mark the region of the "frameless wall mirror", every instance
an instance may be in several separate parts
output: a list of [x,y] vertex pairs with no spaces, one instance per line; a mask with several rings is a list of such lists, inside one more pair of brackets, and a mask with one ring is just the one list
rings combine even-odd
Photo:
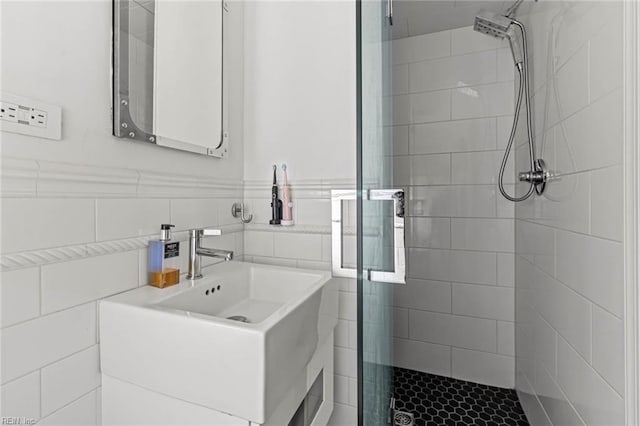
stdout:
[[226,157],[228,149],[227,112],[227,87],[225,75],[226,53],[224,43],[229,6],[221,0],[113,0],[113,39],[114,45],[113,68],[113,132],[114,136],[217,157]]

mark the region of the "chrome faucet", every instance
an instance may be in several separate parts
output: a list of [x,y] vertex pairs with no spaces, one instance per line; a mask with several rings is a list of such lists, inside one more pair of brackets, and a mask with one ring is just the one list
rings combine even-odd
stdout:
[[192,229],[188,231],[190,236],[189,243],[189,261],[187,279],[191,279],[193,280],[202,278],[203,276],[201,272],[201,256],[215,257],[224,259],[225,261],[229,261],[233,259],[233,251],[211,248],[201,247],[201,238],[204,236],[217,236],[221,235],[221,230],[217,229]]

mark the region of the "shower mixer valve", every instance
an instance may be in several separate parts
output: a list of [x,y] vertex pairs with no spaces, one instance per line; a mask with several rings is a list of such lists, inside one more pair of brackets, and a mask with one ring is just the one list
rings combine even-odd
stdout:
[[535,162],[535,170],[530,171],[526,172],[520,172],[518,175],[519,181],[524,182],[528,182],[534,185],[537,195],[541,195],[545,188],[546,184],[550,177],[550,174],[543,159],[537,159]]

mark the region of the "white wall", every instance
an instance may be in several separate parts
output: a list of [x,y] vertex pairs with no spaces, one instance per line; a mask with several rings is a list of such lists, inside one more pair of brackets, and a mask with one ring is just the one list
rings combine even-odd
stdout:
[[[408,191],[408,214],[406,236],[408,251],[408,278],[406,286],[395,286],[395,366],[504,387],[514,387],[514,350],[513,205],[502,198],[497,187],[498,172],[513,117],[513,64],[508,44],[474,32],[472,26],[393,41],[394,144],[394,186],[406,187]],[[508,190],[513,193],[514,169],[508,166],[505,176]]]
[[[533,5],[522,18],[529,31],[532,54],[532,79],[537,149],[558,178],[549,183],[546,194],[516,205],[516,236],[517,388],[523,405],[532,424],[560,424],[624,425],[623,254],[623,194],[622,190],[623,122],[622,2],[541,2]],[[528,170],[526,147],[520,144],[517,151],[518,170]]]
[[[320,269],[330,268],[330,189],[355,188],[356,110],[355,4],[351,2],[306,2],[250,2],[245,5],[245,159],[244,164],[245,200],[255,219],[245,227],[245,247],[246,259],[256,262]],[[332,423],[340,426],[356,424],[356,307],[355,280],[340,280],[339,322],[335,338],[335,409]],[[287,162],[293,197],[295,226],[286,228],[267,225],[271,215],[270,207],[272,164],[280,165]]]
[[[242,258],[243,228],[230,214],[231,203],[242,199],[243,160],[242,123],[242,4],[232,3],[233,18],[232,55],[230,154],[224,161],[144,144],[128,142],[111,136],[111,0],[76,2],[2,2],[2,90],[63,106],[63,137],[60,142],[7,133],[1,133],[2,213],[1,255],[2,329],[2,416],[23,416],[41,420],[41,424],[97,424],[99,416],[100,380],[98,367],[97,300],[146,283],[146,239],[157,234],[160,223],[173,221],[179,232],[194,227],[221,226],[225,235],[210,244],[235,250]],[[176,234],[184,241],[186,232]]]

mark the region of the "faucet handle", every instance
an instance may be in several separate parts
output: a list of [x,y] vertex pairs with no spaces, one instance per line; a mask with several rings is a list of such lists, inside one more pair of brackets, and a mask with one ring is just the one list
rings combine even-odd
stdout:
[[198,231],[201,237],[202,236],[220,236],[222,233],[220,229],[199,229]]

